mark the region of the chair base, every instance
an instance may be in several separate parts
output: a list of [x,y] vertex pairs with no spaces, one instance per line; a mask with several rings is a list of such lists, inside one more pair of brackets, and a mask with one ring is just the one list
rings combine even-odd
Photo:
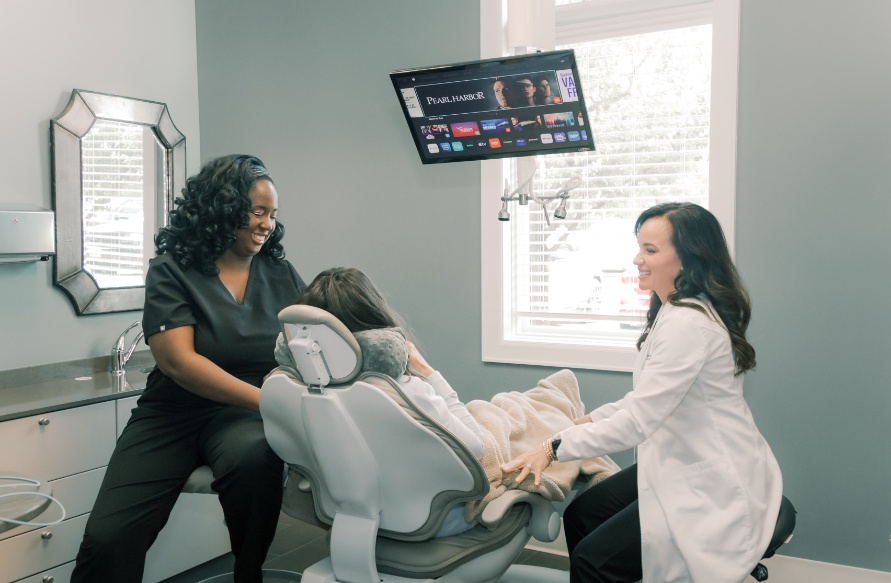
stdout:
[[513,565],[507,571],[503,577],[497,583],[569,583],[569,572],[543,567],[523,565]]
[[[497,583],[569,583],[569,572],[535,566],[519,565],[512,565],[499,580],[498,578]],[[305,573],[306,578],[299,580],[303,583],[338,583],[331,569],[330,558],[318,563],[308,568]],[[434,583],[442,579],[414,579],[380,573],[380,583]],[[223,583],[222,581],[214,583]]]
[[[296,572],[283,570],[263,569],[263,579],[264,583],[282,583],[296,581],[301,581],[302,574]],[[197,583],[234,583],[234,573],[225,573],[207,578]]]

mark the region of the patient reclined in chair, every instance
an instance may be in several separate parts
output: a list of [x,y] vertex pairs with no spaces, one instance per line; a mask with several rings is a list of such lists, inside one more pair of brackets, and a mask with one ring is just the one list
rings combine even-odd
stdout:
[[436,538],[451,508],[484,498],[490,488],[484,469],[468,447],[412,401],[390,375],[368,372],[361,375],[363,353],[355,336],[327,312],[308,306],[291,306],[280,313],[289,350],[294,357],[295,367],[282,366],[267,377],[261,392],[261,409],[269,443],[299,477],[288,484],[288,490],[311,491],[312,508],[318,521],[331,525],[331,556],[307,569],[302,579],[306,583],[401,581],[485,582],[565,580],[565,573],[556,573],[556,580],[541,572],[526,579],[505,571],[532,535],[541,540],[554,540],[559,530],[559,518],[550,503],[539,495],[513,489],[486,506],[474,527],[458,535]]
[[[489,502],[511,488],[518,488],[539,493],[549,500],[559,502],[566,499],[580,474],[585,484],[575,487],[581,491],[617,472],[620,468],[607,457],[558,463],[554,464],[546,470],[539,485],[535,485],[533,475],[517,485],[514,480],[516,473],[505,476],[499,468],[518,453],[531,449],[561,430],[571,426],[574,420],[585,413],[575,375],[569,370],[562,370],[540,381],[536,387],[524,392],[499,393],[489,401],[472,401],[466,407],[438,371],[425,378],[411,370],[406,340],[400,328],[382,328],[353,333],[362,355],[360,371],[380,373],[392,378],[412,404],[419,408],[462,442],[483,465],[490,487],[486,495],[478,500],[468,502],[464,511],[458,506],[453,507],[435,536],[454,535],[474,527],[479,516]],[[284,368],[293,370],[296,365],[284,333],[279,335],[275,357]]]

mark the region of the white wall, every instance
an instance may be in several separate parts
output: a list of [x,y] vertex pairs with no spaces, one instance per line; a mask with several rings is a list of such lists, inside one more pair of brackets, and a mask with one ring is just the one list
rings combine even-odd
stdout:
[[[187,172],[194,172],[199,164],[200,149],[194,2],[190,0],[26,0],[4,0],[0,20],[0,80],[0,111],[2,116],[0,148],[0,203],[30,204],[52,209],[49,122],[63,110],[74,88],[165,102],[177,127],[187,137]],[[78,318],[67,296],[52,284],[52,261],[39,263],[0,265],[0,326],[3,349],[0,353],[0,370],[107,354],[115,337],[130,323],[141,318],[141,311]]]

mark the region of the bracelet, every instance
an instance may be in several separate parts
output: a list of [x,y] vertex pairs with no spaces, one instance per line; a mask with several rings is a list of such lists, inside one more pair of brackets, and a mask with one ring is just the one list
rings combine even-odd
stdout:
[[548,458],[549,463],[556,462],[557,458],[556,454],[553,449],[553,444],[554,438],[552,437],[541,444]]

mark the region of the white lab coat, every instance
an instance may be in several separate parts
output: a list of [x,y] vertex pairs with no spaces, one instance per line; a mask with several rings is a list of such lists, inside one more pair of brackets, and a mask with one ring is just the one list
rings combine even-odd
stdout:
[[[782,475],[773,453],[758,430],[743,396],[743,375],[734,377],[734,361],[728,332],[718,320],[693,309],[664,304],[638,356],[633,375],[633,390],[620,400],[603,406],[590,413],[592,423],[575,426],[560,433],[559,460],[596,457],[637,446],[639,509],[641,522],[643,583],[742,583],[765,552],[774,530],[782,496]],[[705,302],[698,302],[712,313],[713,308]]]

